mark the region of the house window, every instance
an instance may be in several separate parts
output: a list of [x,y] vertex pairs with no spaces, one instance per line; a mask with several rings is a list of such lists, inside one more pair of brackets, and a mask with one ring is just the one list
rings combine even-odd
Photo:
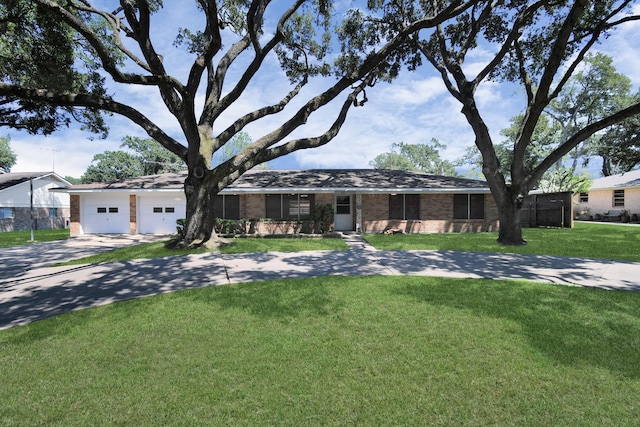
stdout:
[[341,215],[347,215],[351,214],[351,196],[347,195],[343,195],[345,196],[336,196],[336,214]]
[[417,194],[391,194],[389,197],[389,219],[412,220],[420,219],[420,196]]
[[55,208],[49,208],[49,217],[52,218],[56,218],[58,215],[58,208],[57,208],[53,207]]
[[232,219],[236,220],[240,219],[240,200],[238,195],[217,195],[214,201],[214,216],[217,218],[228,219]]
[[296,219],[306,219],[310,218],[311,214],[311,200],[313,195],[301,194],[296,197],[288,197],[288,217]]
[[0,209],[0,219],[5,219],[14,218],[14,208],[8,207],[3,207],[1,208]]
[[266,197],[266,218],[275,219],[282,219],[282,195],[277,195],[268,194]]
[[625,197],[624,190],[614,190],[613,193],[613,207],[624,207],[625,205]]
[[466,220],[481,219],[485,218],[485,194],[454,194],[454,219],[462,219]]
[[97,213],[101,214],[104,213],[118,213],[119,209],[118,207],[108,207],[110,208],[104,207],[98,207],[97,209]]
[[587,192],[581,192],[579,195],[579,202],[582,203],[588,203],[589,199],[588,194]]
[[175,213],[175,208],[173,207],[164,207],[166,208],[158,207],[154,207],[153,209],[153,213]]
[[266,195],[266,217],[272,219],[287,219],[300,220],[310,218],[314,206],[315,198],[315,194],[279,194],[271,195]]

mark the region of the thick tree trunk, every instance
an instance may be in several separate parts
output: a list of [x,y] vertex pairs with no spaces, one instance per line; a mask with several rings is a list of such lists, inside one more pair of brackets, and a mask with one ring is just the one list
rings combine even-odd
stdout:
[[180,246],[187,247],[199,247],[209,245],[212,240],[215,240],[213,205],[216,194],[215,189],[218,187],[213,184],[214,175],[209,171],[196,167],[189,175],[185,181],[185,193],[187,201],[186,208],[186,222]]
[[504,245],[525,245],[526,243],[522,236],[522,230],[520,218],[522,203],[510,197],[502,197],[503,202],[498,204],[498,212],[500,221],[498,243]]

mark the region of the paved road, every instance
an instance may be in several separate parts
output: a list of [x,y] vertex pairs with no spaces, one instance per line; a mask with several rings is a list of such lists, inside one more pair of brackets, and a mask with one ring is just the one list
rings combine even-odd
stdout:
[[415,275],[502,279],[519,279],[594,287],[612,290],[640,291],[640,263],[618,262],[562,257],[444,251],[376,251],[357,236],[348,236],[346,240],[352,249],[348,251],[316,251],[293,253],[266,253],[231,255],[211,253],[159,259],[143,260],[80,266],[46,267],[52,263],[124,245],[148,241],[149,237],[132,236],[97,236],[12,248],[0,248],[0,330],[73,310],[107,304],[122,300],[197,287],[277,279],[322,276]]

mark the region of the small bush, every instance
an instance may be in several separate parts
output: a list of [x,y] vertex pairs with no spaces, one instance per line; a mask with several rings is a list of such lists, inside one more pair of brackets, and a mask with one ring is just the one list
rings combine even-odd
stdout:
[[328,203],[326,204],[317,204],[314,208],[312,214],[312,218],[314,225],[315,232],[320,234],[324,234],[330,231],[332,227],[334,220],[334,215],[333,208],[332,204]]
[[179,239],[181,240],[184,238],[185,234],[186,220],[185,218],[181,218],[176,220],[176,231]]
[[217,234],[243,234],[246,232],[245,221],[244,219],[238,220],[228,219],[216,218],[214,228]]
[[[214,230],[218,234],[234,235],[241,234],[256,234],[260,224],[273,224],[268,228],[275,233],[278,226],[292,227],[292,233],[313,234],[324,234],[330,232],[332,229],[334,219],[333,206],[330,204],[319,204],[314,207],[310,219],[302,220],[285,220],[279,221],[268,218],[245,218],[237,220],[231,219],[215,218]],[[176,221],[177,225],[177,233],[180,239],[184,237],[186,219],[180,219]]]

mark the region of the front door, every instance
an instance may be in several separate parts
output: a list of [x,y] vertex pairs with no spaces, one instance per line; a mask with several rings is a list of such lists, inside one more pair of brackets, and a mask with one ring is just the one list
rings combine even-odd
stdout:
[[351,195],[340,195],[336,194],[335,201],[335,213],[334,222],[336,231],[353,231],[352,199]]

